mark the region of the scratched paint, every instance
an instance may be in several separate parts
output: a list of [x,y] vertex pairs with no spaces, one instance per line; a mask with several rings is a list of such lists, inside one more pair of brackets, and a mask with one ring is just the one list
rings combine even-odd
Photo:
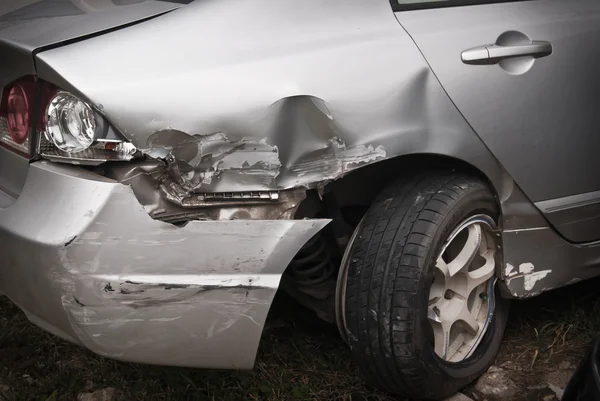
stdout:
[[[134,194],[132,187],[104,179],[91,180],[85,170],[73,172],[69,166],[42,162],[32,164],[28,173],[28,181],[18,202],[11,206],[11,213],[0,213],[0,223],[13,228],[19,235],[5,235],[3,239],[10,264],[1,271],[0,290],[26,312],[29,319],[46,330],[105,356],[142,363],[221,368],[252,368],[264,324],[284,270],[301,246],[323,228],[330,220],[244,220],[192,221],[184,226],[176,226],[152,219]],[[30,203],[40,191],[69,199],[91,198],[86,202],[74,202],[67,207],[61,202],[48,202],[45,208],[32,208]],[[36,240],[38,252],[21,252],[24,237]],[[15,215],[26,216],[19,224],[11,224]],[[29,222],[42,220],[47,223],[43,228]]]
[[518,270],[514,266],[509,263],[506,264],[505,275],[507,279],[507,283],[510,284],[515,279],[519,278],[523,278],[523,288],[527,291],[532,291],[537,283],[544,278],[550,274],[553,270],[545,270],[535,271],[535,267],[531,262],[520,263]]
[[296,185],[309,185],[314,182],[329,181],[339,178],[356,167],[386,158],[386,152],[384,146],[362,145],[357,145],[349,148],[342,139],[335,137],[330,139],[324,147],[303,157],[293,166],[289,170],[297,175]]

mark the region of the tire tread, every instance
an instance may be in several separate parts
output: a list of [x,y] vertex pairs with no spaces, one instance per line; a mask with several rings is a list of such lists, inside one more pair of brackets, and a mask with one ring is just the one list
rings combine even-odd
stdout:
[[349,341],[354,359],[369,382],[385,391],[421,399],[425,394],[428,368],[422,358],[414,340],[419,286],[424,270],[427,253],[441,223],[452,209],[453,205],[470,191],[482,188],[488,190],[485,184],[469,176],[437,171],[427,171],[412,177],[401,179],[383,190],[363,218],[352,253],[346,291],[346,320],[348,325]]

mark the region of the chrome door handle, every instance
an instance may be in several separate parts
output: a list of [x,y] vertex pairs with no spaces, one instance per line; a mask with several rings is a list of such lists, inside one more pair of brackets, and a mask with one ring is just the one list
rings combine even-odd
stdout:
[[464,64],[481,65],[495,64],[504,59],[517,57],[530,56],[537,58],[548,56],[552,53],[552,47],[551,43],[544,41],[532,41],[532,44],[518,45],[512,45],[506,46],[493,44],[474,48],[462,52],[461,57]]

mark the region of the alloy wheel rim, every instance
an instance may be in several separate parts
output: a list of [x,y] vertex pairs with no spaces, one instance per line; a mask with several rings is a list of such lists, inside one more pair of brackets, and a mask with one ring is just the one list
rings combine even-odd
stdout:
[[434,350],[437,356],[448,362],[457,363],[469,358],[477,348],[488,329],[495,309],[494,295],[497,246],[493,219],[485,215],[477,215],[469,218],[462,223],[451,233],[436,260],[434,268],[434,279],[430,289],[428,300],[428,319],[432,327],[434,336]]
[[350,260],[350,256],[354,242],[361,228],[364,217],[363,217],[358,224],[353,233],[345,249],[338,274],[338,277],[336,285],[335,298],[335,312],[336,322],[340,335],[346,344],[348,344],[348,340],[349,332],[347,328],[345,313],[346,283],[347,284],[348,275]]

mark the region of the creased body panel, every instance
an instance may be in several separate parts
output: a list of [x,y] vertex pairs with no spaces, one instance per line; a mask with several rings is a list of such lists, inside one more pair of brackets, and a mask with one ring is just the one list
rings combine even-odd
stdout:
[[[357,168],[401,155],[420,152],[446,155],[462,159],[484,171],[497,186],[501,187],[501,168],[455,109],[410,38],[399,25],[387,1],[334,0],[325,2],[313,0],[300,4],[292,1],[243,0],[235,2],[198,1],[154,20],[79,43],[40,53],[38,59],[38,75],[90,100],[112,123],[144,153],[167,160],[176,180],[189,192],[255,191],[306,186],[338,178]],[[251,154],[258,143],[259,154]]]
[[113,358],[146,363],[219,368],[250,368],[253,364],[265,319],[285,268],[301,246],[326,224],[328,220],[198,221],[179,227],[151,219],[138,202],[130,188],[81,170],[41,162],[32,165],[26,184],[18,200],[9,208],[0,210],[0,240],[4,263],[0,272],[0,292],[6,294],[25,311],[33,322],[64,338],[80,343],[95,352]]

